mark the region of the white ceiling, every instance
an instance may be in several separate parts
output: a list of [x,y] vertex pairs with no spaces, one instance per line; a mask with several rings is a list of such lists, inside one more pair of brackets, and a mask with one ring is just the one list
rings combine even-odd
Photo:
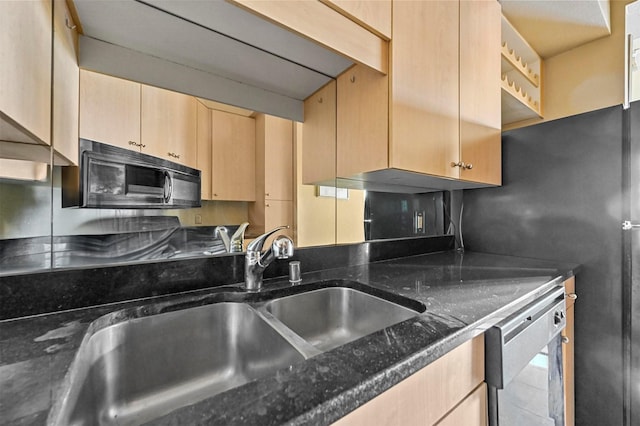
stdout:
[[500,0],[503,13],[513,25],[537,52],[542,58],[547,58],[599,38],[610,35],[610,7],[609,0]]

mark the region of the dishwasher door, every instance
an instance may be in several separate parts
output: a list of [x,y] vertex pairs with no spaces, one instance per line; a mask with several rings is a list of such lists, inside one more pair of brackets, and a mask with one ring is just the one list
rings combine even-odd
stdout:
[[523,309],[512,315],[486,332],[486,377],[489,393],[489,426],[564,426],[564,404],[561,337],[560,333],[566,324],[564,290],[560,288],[547,293]]

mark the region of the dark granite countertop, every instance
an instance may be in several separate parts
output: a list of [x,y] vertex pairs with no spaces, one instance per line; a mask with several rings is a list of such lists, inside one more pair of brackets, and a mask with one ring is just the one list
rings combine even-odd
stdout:
[[[159,425],[202,424],[326,424],[331,423],[422,368],[460,344],[478,335],[501,319],[574,274],[577,266],[529,259],[473,253],[442,252],[304,274],[302,285],[324,280],[351,280],[422,302],[427,308],[423,314],[302,362],[268,376],[179,409],[150,423]],[[157,313],[178,305],[212,303],[224,287],[174,295],[10,320],[0,321],[0,423],[9,425],[28,424],[44,424],[55,399],[66,385],[65,377],[89,325],[99,317],[120,310],[125,310],[109,318],[110,322]],[[280,279],[265,280],[265,289],[287,289],[291,284]],[[226,287],[236,294],[238,287]]]

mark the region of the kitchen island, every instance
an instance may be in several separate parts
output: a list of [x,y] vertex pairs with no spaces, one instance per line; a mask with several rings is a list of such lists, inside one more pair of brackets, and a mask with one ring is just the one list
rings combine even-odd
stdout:
[[[323,281],[349,280],[422,302],[427,310],[415,317],[278,371],[270,375],[173,411],[150,424],[331,424],[467,341],[483,333],[486,329],[574,275],[578,266],[528,259],[467,252],[446,251],[314,272],[303,274],[302,286]],[[44,424],[53,405],[69,384],[67,372],[90,324],[103,315],[110,314],[109,324],[166,311],[216,302],[222,293],[242,294],[236,285],[179,294],[2,321],[0,327],[0,418],[4,424]],[[264,291],[278,290],[285,293],[292,287],[284,277],[265,281]]]

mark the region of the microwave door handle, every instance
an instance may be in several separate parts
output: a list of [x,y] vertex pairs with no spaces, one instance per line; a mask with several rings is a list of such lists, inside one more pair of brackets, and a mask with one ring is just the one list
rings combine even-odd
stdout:
[[170,199],[171,199],[173,187],[172,178],[170,174],[166,171],[164,173],[165,180],[164,185],[164,201],[165,203],[169,203]]

